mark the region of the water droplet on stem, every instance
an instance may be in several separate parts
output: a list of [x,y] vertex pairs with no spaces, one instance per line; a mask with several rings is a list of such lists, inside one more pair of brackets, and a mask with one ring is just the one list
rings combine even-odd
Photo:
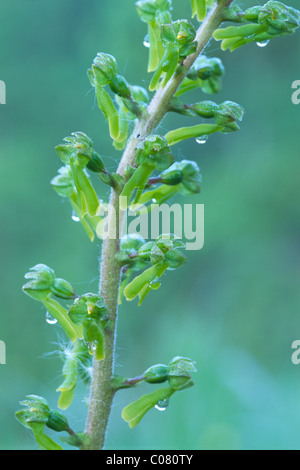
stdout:
[[150,48],[149,36],[147,35],[146,35],[143,42],[144,47],[149,48]]
[[57,320],[51,316],[49,312],[46,312],[46,322],[51,325],[53,325],[57,323]]
[[196,138],[196,143],[201,144],[205,144],[207,142],[208,138],[208,136],[206,135],[202,136]]
[[262,48],[267,46],[268,45],[270,41],[268,40],[264,41],[258,42],[257,43],[256,42],[257,46]]
[[75,222],[79,222],[80,220],[80,219],[76,214],[74,210],[72,213],[72,220]]
[[166,398],[166,399],[158,401],[159,402],[155,405],[155,409],[157,409],[159,411],[165,411],[167,409],[169,402],[168,398]]

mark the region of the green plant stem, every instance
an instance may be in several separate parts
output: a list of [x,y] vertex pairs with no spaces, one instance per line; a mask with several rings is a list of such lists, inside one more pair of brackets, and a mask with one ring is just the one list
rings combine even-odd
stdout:
[[[99,362],[94,360],[93,376],[90,394],[90,401],[86,429],[86,433],[89,438],[89,443],[83,446],[82,450],[102,450],[104,445],[107,427],[115,390],[111,385],[111,379],[113,375],[115,342],[117,322],[118,302],[118,295],[121,267],[116,256],[119,250],[119,240],[111,237],[116,229],[119,234],[119,223],[116,227],[116,214],[122,228],[123,215],[119,208],[119,193],[113,190],[110,201],[110,212],[108,216],[108,235],[103,242],[100,272],[101,276],[100,292],[109,310],[112,328],[105,336],[105,358]],[[170,101],[196,59],[204,49],[211,37],[214,30],[218,28],[223,20],[223,10],[231,4],[233,0],[219,0],[215,5],[208,16],[198,30],[196,38],[198,45],[197,52],[187,57],[179,73],[175,73],[164,88],[159,88],[148,108],[148,113],[139,120],[126,147],[117,172],[123,176],[127,166],[133,164],[135,160],[135,147],[154,131],[160,123],[168,111]]]

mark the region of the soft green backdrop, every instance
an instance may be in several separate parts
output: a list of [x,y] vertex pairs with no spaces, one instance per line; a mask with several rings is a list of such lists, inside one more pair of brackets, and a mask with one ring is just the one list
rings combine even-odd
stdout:
[[[232,54],[220,52],[218,43],[212,41],[206,51],[223,59],[226,69],[223,88],[216,101],[233,100],[245,106],[246,114],[239,133],[211,137],[205,146],[188,141],[174,148],[175,156],[196,159],[203,172],[203,192],[192,201],[205,204],[205,246],[202,251],[189,253],[189,264],[165,277],[162,288],[150,296],[141,310],[134,303],[123,305],[120,312],[116,365],[119,374],[133,376],[155,363],[168,361],[175,355],[188,356],[197,361],[196,387],[174,396],[166,412],[151,411],[136,429],[131,430],[120,416],[123,407],[151,386],[118,393],[114,403],[107,442],[109,449],[300,449],[300,368],[291,363],[291,342],[300,338],[299,264],[300,203],[299,160],[300,107],[291,103],[291,83],[300,78],[300,30],[295,36],[275,41],[263,49],[250,45]],[[86,72],[98,50],[116,55],[120,70],[131,83],[146,85],[147,52],[142,44],[146,26],[137,19],[133,0],[0,0],[0,77],[7,85],[7,105],[0,105],[0,132],[1,296],[0,337],[7,346],[7,365],[0,365],[0,449],[36,449],[32,436],[13,418],[19,400],[29,393],[45,395],[55,408],[57,397],[55,389],[61,382],[61,361],[50,353],[61,339],[61,332],[45,323],[45,313],[38,304],[21,293],[23,274],[38,261],[52,266],[60,276],[70,280],[80,292],[97,290],[100,241],[90,244],[80,226],[71,221],[69,205],[62,202],[48,185],[60,165],[53,147],[74,130],[82,130],[94,139],[98,151],[105,156],[108,167],[114,169],[120,156],[112,147],[104,120],[95,106]],[[67,414],[76,431],[84,428],[86,409],[83,390]],[[187,17],[190,11],[189,0],[174,0],[174,18]],[[183,118],[173,116],[164,121],[161,130],[170,129]],[[297,8],[298,0],[290,0],[289,4]],[[244,1],[245,7],[256,3]]]

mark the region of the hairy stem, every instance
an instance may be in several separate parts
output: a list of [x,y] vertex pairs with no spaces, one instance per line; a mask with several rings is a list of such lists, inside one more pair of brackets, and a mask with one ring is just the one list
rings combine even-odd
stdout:
[[[89,443],[84,446],[84,450],[99,450],[103,449],[108,422],[115,391],[111,384],[114,366],[114,355],[117,321],[118,295],[121,267],[116,258],[116,254],[119,250],[119,229],[122,225],[123,214],[119,207],[119,193],[113,190],[110,201],[110,211],[108,217],[108,232],[103,243],[100,272],[101,273],[100,294],[103,298],[109,310],[112,327],[105,337],[105,358],[101,361],[94,361],[93,377],[90,394],[90,402],[86,429],[86,433],[89,437]],[[171,79],[164,88],[159,88],[149,106],[147,114],[139,120],[126,147],[117,172],[123,176],[127,166],[133,164],[135,160],[135,149],[138,143],[142,141],[154,131],[163,119],[169,108],[170,101],[196,59],[203,50],[211,38],[213,31],[219,27],[223,20],[223,10],[231,4],[233,0],[218,0],[206,19],[201,25],[197,33],[196,39],[198,43],[197,51],[186,59],[179,73],[175,73]]]

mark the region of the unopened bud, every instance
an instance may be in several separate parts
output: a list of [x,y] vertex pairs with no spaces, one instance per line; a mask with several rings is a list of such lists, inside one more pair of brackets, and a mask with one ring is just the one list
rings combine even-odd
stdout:
[[143,373],[145,382],[150,383],[161,383],[165,382],[168,378],[168,374],[169,368],[167,365],[161,364],[157,364],[147,369],[144,374]]
[[59,412],[54,410],[50,410],[50,411],[47,423],[46,421],[46,426],[51,429],[58,432],[66,431],[69,429],[69,425],[67,420],[66,417]]

